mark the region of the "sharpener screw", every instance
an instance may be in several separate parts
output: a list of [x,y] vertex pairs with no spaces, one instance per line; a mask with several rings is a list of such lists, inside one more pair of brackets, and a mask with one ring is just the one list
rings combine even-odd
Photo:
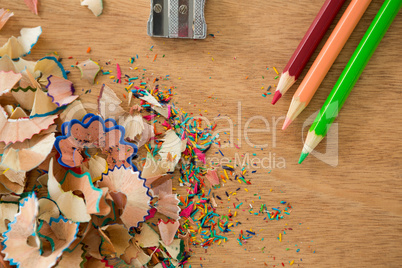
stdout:
[[188,10],[188,9],[187,5],[181,5],[179,8],[179,13],[182,14],[186,14]]
[[162,11],[162,5],[160,4],[155,4],[153,9],[155,9],[153,10],[157,13],[161,13]]

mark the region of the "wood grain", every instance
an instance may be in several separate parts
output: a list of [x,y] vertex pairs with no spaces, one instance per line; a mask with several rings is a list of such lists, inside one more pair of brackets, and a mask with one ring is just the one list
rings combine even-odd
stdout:
[[[224,196],[224,191],[233,191],[240,187],[237,198],[244,203],[244,212],[240,208],[238,219],[243,224],[228,234],[229,242],[206,249],[194,248],[194,254],[189,263],[194,267],[249,267],[282,267],[282,261],[286,268],[293,259],[297,267],[400,267],[402,239],[402,156],[401,141],[402,119],[401,112],[402,66],[399,59],[401,51],[402,15],[398,15],[355,87],[336,121],[338,128],[338,165],[333,167],[312,156],[301,165],[297,164],[303,141],[302,131],[305,120],[320,108],[381,5],[383,1],[374,0],[309,106],[285,133],[280,129],[297,83],[274,108],[270,103],[270,96],[263,98],[262,94],[268,86],[277,83],[272,67],[276,66],[280,73],[324,1],[323,0],[273,1],[248,1],[208,0],[205,9],[208,32],[215,35],[203,41],[160,39],[149,38],[146,34],[146,25],[149,14],[149,1],[105,0],[104,14],[97,18],[77,1],[40,0],[39,16],[32,15],[21,0],[2,0],[1,7],[12,9],[15,15],[0,33],[0,42],[4,43],[10,35],[18,36],[22,27],[43,26],[43,35],[28,58],[36,60],[55,50],[64,58],[63,63],[71,72],[70,77],[79,92],[91,88],[92,92],[81,97],[87,103],[94,103],[102,82],[107,81],[123,100],[123,85],[114,84],[107,76],[100,76],[98,85],[92,86],[80,80],[78,70],[68,66],[91,57],[107,69],[115,69],[104,64],[108,60],[120,63],[124,73],[130,74],[129,66],[147,68],[146,73],[161,76],[170,75],[170,81],[175,87],[177,106],[195,114],[201,113],[212,121],[218,114],[225,115],[241,126],[241,136],[234,125],[234,142],[241,145],[240,150],[233,147],[222,149],[226,156],[235,157],[236,153],[254,155],[260,159],[275,154],[276,159],[284,158],[287,168],[247,168],[258,172],[248,175],[253,184],[246,191],[236,182],[230,182],[216,193]],[[278,206],[281,199],[290,202],[294,208],[291,214],[280,221],[264,221],[262,216],[249,215],[248,204],[258,207],[264,202],[270,207]],[[259,235],[240,247],[236,240],[239,230],[253,228]],[[246,141],[244,130],[268,128],[264,121],[256,119],[246,126],[247,121],[254,116],[263,116],[269,123],[269,131],[249,133]],[[220,204],[219,211],[225,214],[235,199]],[[286,232],[281,243],[277,238],[280,231],[289,227],[293,229]],[[269,144],[264,150],[248,145],[247,141],[257,144]],[[133,66],[128,63],[129,58],[138,54],[139,58]],[[221,130],[229,124],[223,120],[216,120]],[[222,144],[228,145],[229,135],[222,134]],[[238,113],[239,102],[241,106],[240,124]],[[317,150],[325,151],[325,142]],[[92,51],[88,56],[86,49],[92,47]],[[216,148],[209,155],[215,156]],[[155,53],[159,57],[153,62]]]

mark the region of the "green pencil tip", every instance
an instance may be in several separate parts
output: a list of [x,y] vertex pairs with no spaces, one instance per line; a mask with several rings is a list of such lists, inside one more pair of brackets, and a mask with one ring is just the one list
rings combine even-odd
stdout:
[[300,157],[298,163],[301,164],[309,154],[310,153],[304,153],[302,152]]

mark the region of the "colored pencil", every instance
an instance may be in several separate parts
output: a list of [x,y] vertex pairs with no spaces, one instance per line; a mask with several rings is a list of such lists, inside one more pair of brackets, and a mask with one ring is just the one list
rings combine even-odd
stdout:
[[301,74],[307,63],[328,29],[334,19],[345,1],[346,0],[326,0],[319,12],[289,61],[283,71],[271,104],[275,104],[295,82]]
[[311,100],[333,64],[344,46],[372,0],[352,0],[330,36],[305,77],[294,95],[282,129],[286,129],[297,116],[304,110]]
[[320,111],[309,131],[298,163],[302,163],[309,153],[311,153],[324,137],[335,119],[351,91],[380,42],[402,6],[402,0],[386,0],[371,24],[348,63],[326,101]]

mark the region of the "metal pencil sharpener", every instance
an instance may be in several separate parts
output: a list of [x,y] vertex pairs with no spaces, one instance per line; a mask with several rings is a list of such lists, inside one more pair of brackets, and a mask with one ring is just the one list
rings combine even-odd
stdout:
[[207,34],[207,27],[204,16],[204,12],[205,0],[151,0],[151,10],[147,28],[149,36],[155,37],[176,38],[205,39]]

